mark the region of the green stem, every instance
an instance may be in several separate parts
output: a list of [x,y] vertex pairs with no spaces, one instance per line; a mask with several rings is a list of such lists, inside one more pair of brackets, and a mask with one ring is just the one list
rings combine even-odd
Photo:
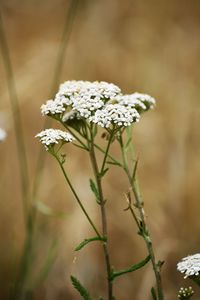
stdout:
[[[108,157],[114,162],[112,163],[116,163],[118,165],[122,167],[122,166],[119,162],[119,161],[114,158],[109,154],[106,156]],[[105,154],[105,150],[104,150],[99,146],[95,143],[94,142],[94,147],[100,151],[100,152]]]
[[88,151],[88,148],[77,135],[78,134],[75,134],[73,130],[63,122],[61,120],[61,123],[74,137],[83,147],[84,149]]
[[51,152],[51,154],[55,157],[58,162],[64,176],[72,192],[80,207],[87,219],[90,224],[94,230],[98,237],[101,237],[101,235],[98,231],[96,227],[88,214],[82,203],[73,186],[72,185],[71,181],[69,179],[69,177],[68,177],[66,172],[63,166],[63,163],[62,163],[57,155]]
[[105,170],[104,169],[108,155],[110,147],[114,133],[114,129],[110,134],[110,135],[107,146],[106,148],[104,157],[100,173],[101,173]]
[[[123,142],[122,135],[120,135],[119,140],[120,145],[121,147],[123,164],[124,170],[127,175],[130,184],[136,201],[136,206],[139,212],[140,217],[141,221],[141,225],[139,225],[139,231],[143,237],[145,241],[149,255],[150,255],[153,269],[155,275],[157,290],[158,298],[159,300],[163,300],[164,298],[162,287],[161,277],[160,272],[160,267],[158,263],[156,263],[156,261],[155,256],[149,231],[147,224],[146,225],[145,212],[143,206],[143,202],[139,189],[138,181],[136,177],[133,179],[131,175],[131,173],[128,166],[128,161]],[[138,226],[138,224],[140,223],[136,222]]]
[[[111,300],[113,299],[113,285],[111,279],[110,281],[111,269],[110,258],[109,254],[108,245],[108,239],[107,220],[105,206],[105,202],[103,194],[101,179],[101,176],[99,176],[99,170],[95,153],[94,147],[94,143],[92,127],[91,125],[91,131],[90,129],[91,137],[89,150],[90,156],[90,158],[94,174],[98,190],[99,195],[99,199],[101,211],[102,230],[103,234],[103,235],[106,239],[106,242],[103,243],[103,248],[107,273],[107,277],[108,295],[108,299]],[[102,167],[104,164],[103,162]]]

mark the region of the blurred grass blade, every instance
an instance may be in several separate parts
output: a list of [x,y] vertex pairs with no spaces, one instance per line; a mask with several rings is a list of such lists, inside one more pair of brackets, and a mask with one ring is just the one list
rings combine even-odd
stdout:
[[86,245],[91,242],[96,241],[102,241],[106,242],[107,241],[106,237],[101,237],[95,236],[97,237],[94,237],[86,239],[78,245],[75,249],[75,251],[79,251],[80,250]]
[[77,290],[84,300],[91,300],[91,298],[88,292],[85,287],[83,287],[81,283],[80,283],[78,279],[73,276],[70,277],[73,285],[76,290]]
[[20,111],[14,76],[7,42],[1,14],[0,10],[0,46],[3,59],[5,68],[6,78],[7,79],[9,95],[12,112],[13,117],[15,134],[16,138],[19,165],[21,182],[21,186],[23,199],[23,210],[25,222],[27,222],[28,202],[29,188],[29,184],[28,167],[26,155],[24,137],[22,127]]
[[[63,32],[61,41],[56,60],[54,74],[51,87],[49,98],[52,98],[56,91],[58,87],[62,70],[64,64],[64,60],[66,48],[68,44],[69,38],[72,30],[73,24],[75,17],[79,1],[80,0],[71,0],[69,8],[67,11],[66,19]],[[35,179],[33,187],[33,199],[35,199],[38,191],[39,185],[41,181],[41,175],[44,164],[46,152],[40,147],[36,165]],[[44,122],[43,129],[50,127],[51,122],[51,118],[46,118]]]
[[36,201],[35,204],[35,206],[40,213],[41,211],[41,213],[51,217],[55,217],[60,218],[62,219],[67,217],[67,214],[63,212],[59,212],[55,211],[50,207],[44,203],[40,201]]
[[46,278],[48,275],[49,271],[51,268],[56,258],[58,246],[58,242],[57,239],[53,241],[51,246],[50,247],[45,260],[38,277],[35,283],[34,282],[34,287],[36,287],[42,283]]

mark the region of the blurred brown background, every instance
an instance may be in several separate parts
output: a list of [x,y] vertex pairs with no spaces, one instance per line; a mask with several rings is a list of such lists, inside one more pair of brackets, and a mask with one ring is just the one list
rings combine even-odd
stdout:
[[[140,182],[157,257],[165,262],[162,271],[164,288],[167,300],[177,299],[177,291],[181,285],[191,285],[176,270],[176,264],[183,256],[200,252],[200,224],[199,220],[200,204],[199,200],[200,190],[199,182],[200,176],[200,78],[199,74],[200,52],[200,2],[193,0],[144,1],[136,0],[81,0],[79,4],[65,55],[60,82],[73,79],[92,80],[104,80],[119,85],[125,94],[137,91],[150,94],[158,100],[156,109],[146,114],[136,126],[134,131],[137,153],[140,159],[139,168]],[[40,113],[40,105],[49,98],[57,54],[70,1],[56,0],[30,1],[0,0],[0,5],[11,56],[19,99],[26,144],[30,176],[33,181],[37,156],[40,146],[33,136],[41,130],[44,121]],[[71,286],[69,275],[74,274],[87,286],[94,298],[105,294],[105,289],[101,248],[98,243],[91,244],[79,253],[74,253],[75,245],[92,234],[88,224],[65,185],[60,171],[54,160],[47,155],[39,192],[39,199],[56,211],[67,213],[65,218],[50,217],[39,213],[37,220],[37,237],[34,247],[33,259],[27,282],[31,286],[35,281],[52,243],[57,239],[56,258],[45,281],[35,287],[34,300],[80,299],[78,295]],[[0,57],[0,127],[7,129],[8,137],[5,143],[0,143],[0,221],[0,299],[7,299],[21,251],[25,232],[23,218],[18,165],[14,130],[3,61]],[[123,211],[126,205],[123,193],[128,187],[126,179],[119,170],[115,169],[106,179],[106,194],[108,201],[109,232],[111,236],[110,244],[112,263],[118,269],[126,267],[142,259],[147,253],[142,239],[136,235],[136,228],[129,214]],[[91,173],[89,162],[84,154],[70,146],[68,150],[68,168],[71,177],[88,210],[98,218],[98,209],[88,186],[88,177]],[[149,291],[154,282],[151,268],[146,266],[143,270],[118,278],[115,283],[116,300],[150,300]],[[194,300],[199,298],[198,291]]]

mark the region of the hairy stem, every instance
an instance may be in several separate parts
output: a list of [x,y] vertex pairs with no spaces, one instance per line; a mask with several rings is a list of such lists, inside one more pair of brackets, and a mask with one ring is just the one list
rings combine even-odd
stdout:
[[[106,240],[103,244],[103,248],[106,266],[107,274],[108,295],[108,299],[111,300],[113,299],[113,287],[111,279],[110,281],[111,269],[110,258],[109,254],[108,245],[108,240],[107,221],[105,205],[105,200],[103,194],[102,184],[101,179],[102,177],[100,176],[101,174],[98,167],[96,156],[94,148],[94,141],[93,137],[92,128],[91,129],[91,139],[89,147],[90,158],[95,178],[98,190],[99,195],[99,199],[101,211],[102,230],[103,234],[103,235],[106,239]],[[105,158],[104,158],[101,170],[102,173],[104,170],[105,162]],[[110,138],[106,152],[107,153],[108,153],[109,147],[111,143],[111,138]],[[106,154],[105,154],[106,157],[108,155]]]

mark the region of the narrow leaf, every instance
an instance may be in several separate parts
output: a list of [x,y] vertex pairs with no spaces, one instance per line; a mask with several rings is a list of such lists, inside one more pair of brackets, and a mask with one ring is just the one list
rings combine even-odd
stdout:
[[153,286],[151,289],[151,293],[153,300],[157,300],[157,297],[156,292]]
[[133,183],[136,177],[137,168],[138,164],[138,160],[136,160],[134,166],[131,179],[132,183]]
[[90,181],[90,187],[95,196],[98,203],[100,202],[100,198],[98,190],[93,180],[91,178]]
[[75,251],[79,251],[80,250],[86,245],[91,242],[96,241],[102,241],[106,242],[107,238],[106,240],[106,237],[101,237],[95,236],[97,237],[94,237],[86,239],[78,245],[75,249]]
[[95,137],[97,134],[97,130],[98,128],[96,124],[94,127],[93,136]]
[[107,161],[107,165],[108,164],[119,166],[121,167],[122,166],[120,162],[116,161]]
[[132,137],[128,138],[128,139],[124,147],[125,149],[126,152],[129,148],[129,146],[132,140]]
[[79,280],[73,276],[70,277],[73,285],[76,290],[77,290],[84,300],[91,300],[91,298],[88,292],[85,287],[83,287]]
[[79,148],[86,150],[86,148],[82,146],[75,143],[73,143],[73,145]]
[[110,168],[107,168],[104,170],[100,173],[99,174],[100,179],[101,178],[106,174],[109,169]]
[[132,265],[131,267],[123,270],[117,271],[113,271],[111,274],[110,278],[111,282],[115,278],[124,274],[132,272],[137,270],[141,268],[146,265],[149,261],[150,260],[150,256],[149,254],[146,258],[137,264]]

